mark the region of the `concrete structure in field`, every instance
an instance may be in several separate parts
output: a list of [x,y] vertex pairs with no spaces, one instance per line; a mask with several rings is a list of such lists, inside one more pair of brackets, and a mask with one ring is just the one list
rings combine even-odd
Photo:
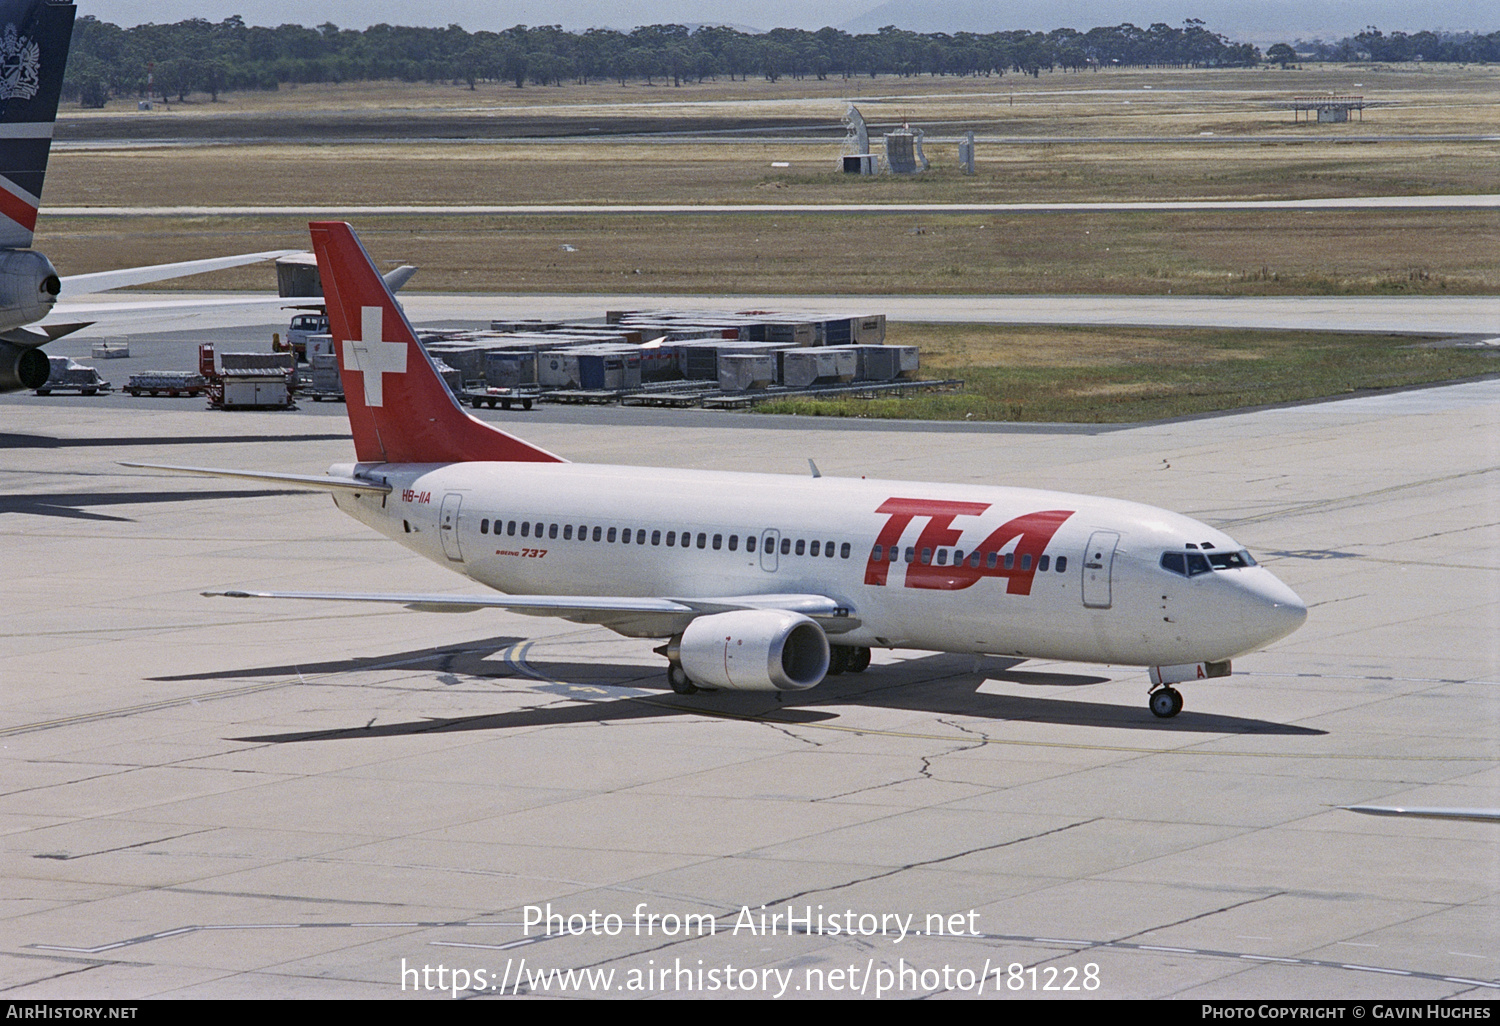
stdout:
[[1315,115],[1319,123],[1342,123],[1350,121],[1350,111],[1358,111],[1362,122],[1362,113],[1367,105],[1363,95],[1332,95],[1300,97],[1294,98],[1287,106],[1294,111],[1294,122],[1302,120],[1304,112],[1310,122]]
[[[432,592],[462,588],[450,574],[337,513],[323,495],[122,470],[124,459],[315,474],[352,456],[342,406],[227,417],[139,406],[152,400],[3,397],[8,475],[0,522],[15,553],[3,652],[9,701],[0,710],[6,881],[0,980],[10,1000],[177,997],[445,997],[518,971],[613,971],[616,996],[697,996],[671,968],[745,968],[744,994],[764,995],[762,971],[789,974],[786,995],[813,996],[839,970],[892,967],[889,995],[970,994],[986,961],[1071,971],[1085,997],[1491,999],[1500,988],[1500,876],[1494,823],[1364,817],[1339,806],[1500,807],[1500,591],[1493,439],[1500,436],[1500,381],[1166,423],[1068,428],[850,422],[705,414],[686,430],[639,411],[489,414],[553,453],[594,462],[807,474],[810,456],[824,476],[1024,484],[1160,503],[1226,529],[1308,600],[1312,616],[1298,633],[1194,691],[1181,717],[1157,722],[1143,706],[1143,670],[881,650],[869,671],[786,697],[667,693],[653,645],[592,627],[493,611],[463,615],[203,599],[204,588]],[[909,935],[732,930],[765,913],[912,915]],[[548,902],[554,914],[620,916],[619,935],[542,926]],[[627,980],[667,967],[667,989],[629,991]],[[685,915],[710,916],[715,932],[683,931]]]

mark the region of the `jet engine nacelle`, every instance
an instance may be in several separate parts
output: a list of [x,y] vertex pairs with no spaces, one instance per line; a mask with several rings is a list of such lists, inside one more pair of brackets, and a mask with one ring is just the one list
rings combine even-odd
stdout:
[[678,662],[692,682],[703,687],[747,691],[779,691],[808,689],[821,682],[829,669],[830,647],[826,635],[816,622],[801,614],[775,610],[742,610],[699,617],[691,622],[679,640],[669,649],[669,657]]
[[40,348],[19,346],[8,342],[0,342],[0,392],[14,391],[24,389],[33,389],[43,386],[50,376],[50,360]]
[[49,259],[41,253],[31,250],[0,251],[0,330],[8,330],[38,321],[51,312],[61,290],[61,281]]

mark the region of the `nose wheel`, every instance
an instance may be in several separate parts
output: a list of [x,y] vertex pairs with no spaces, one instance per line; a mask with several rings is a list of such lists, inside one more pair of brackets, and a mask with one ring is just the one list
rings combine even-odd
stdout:
[[1169,686],[1164,686],[1150,693],[1148,701],[1151,712],[1159,718],[1168,718],[1175,717],[1181,710],[1183,706],[1183,697],[1176,689]]

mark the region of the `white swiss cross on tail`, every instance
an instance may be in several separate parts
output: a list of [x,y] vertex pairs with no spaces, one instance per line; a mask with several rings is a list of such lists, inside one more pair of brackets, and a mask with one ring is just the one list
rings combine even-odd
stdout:
[[361,306],[361,339],[350,339],[344,350],[344,368],[361,374],[363,382],[365,405],[369,407],[383,407],[383,376],[388,373],[403,374],[407,371],[408,345],[404,342],[387,342],[383,340],[383,306]]

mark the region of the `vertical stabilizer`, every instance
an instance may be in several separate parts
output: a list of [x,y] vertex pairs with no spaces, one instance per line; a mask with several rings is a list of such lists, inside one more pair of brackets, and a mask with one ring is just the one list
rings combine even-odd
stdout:
[[0,249],[31,246],[65,70],[76,7],[70,3],[54,3],[47,0],[0,0]]
[[558,457],[499,430],[465,413],[437,372],[396,301],[350,226],[342,222],[313,222],[309,225],[322,283],[330,330],[335,342],[357,457],[361,462],[440,463],[487,461],[510,462],[565,462]]

